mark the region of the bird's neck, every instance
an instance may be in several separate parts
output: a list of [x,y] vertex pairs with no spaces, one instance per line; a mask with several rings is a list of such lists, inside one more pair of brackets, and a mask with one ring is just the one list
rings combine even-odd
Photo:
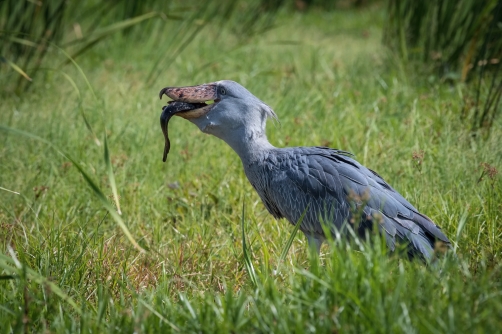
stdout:
[[221,138],[238,154],[244,164],[247,165],[253,163],[262,159],[267,154],[269,150],[274,149],[274,147],[268,140],[265,133],[264,129],[260,131],[245,131],[243,135],[231,135],[225,138]]

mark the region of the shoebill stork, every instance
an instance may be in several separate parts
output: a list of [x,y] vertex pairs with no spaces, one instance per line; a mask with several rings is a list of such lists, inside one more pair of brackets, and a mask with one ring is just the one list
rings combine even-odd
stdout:
[[[215,136],[226,142],[240,157],[247,178],[258,194],[269,212],[277,219],[284,218],[295,225],[305,211],[304,217],[299,228],[306,236],[309,244],[319,252],[321,245],[326,238],[325,231],[347,234],[350,227],[358,236],[364,236],[376,226],[385,237],[388,248],[394,252],[398,244],[405,244],[409,258],[417,257],[427,260],[432,258],[436,241],[450,244],[449,239],[433,221],[421,213],[383,179],[380,175],[357,162],[349,152],[323,147],[296,147],[276,148],[267,139],[265,128],[267,118],[278,118],[271,108],[238,83],[224,80],[195,86],[162,88],[160,98],[165,95],[172,99],[163,109],[161,124],[166,140],[164,162],[169,151],[167,124],[172,115],[180,116],[195,124],[202,132]],[[322,223],[329,228],[323,229]],[[212,104],[205,103],[213,100]]]

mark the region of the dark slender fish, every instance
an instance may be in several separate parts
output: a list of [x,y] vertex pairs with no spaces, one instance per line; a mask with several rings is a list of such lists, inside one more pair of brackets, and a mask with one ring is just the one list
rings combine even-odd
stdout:
[[168,135],[168,123],[173,115],[179,112],[187,111],[199,108],[205,105],[200,103],[190,103],[174,101],[170,101],[168,105],[163,107],[162,110],[163,110],[160,117],[160,123],[165,139],[165,144],[163,156],[163,162],[165,162],[168,154],[170,150],[170,141]]

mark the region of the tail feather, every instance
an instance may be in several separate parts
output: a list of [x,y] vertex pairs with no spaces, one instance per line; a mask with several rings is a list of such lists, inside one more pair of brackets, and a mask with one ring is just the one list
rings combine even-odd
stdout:
[[417,212],[415,212],[412,220],[421,227],[424,232],[431,238],[440,240],[446,243],[451,243],[447,237],[435,223],[427,216]]
[[434,253],[433,244],[431,240],[427,236],[422,229],[416,234],[404,227],[399,224],[396,224],[396,237],[401,240],[408,243],[407,248],[408,257],[413,258],[417,256],[428,261],[431,260]]

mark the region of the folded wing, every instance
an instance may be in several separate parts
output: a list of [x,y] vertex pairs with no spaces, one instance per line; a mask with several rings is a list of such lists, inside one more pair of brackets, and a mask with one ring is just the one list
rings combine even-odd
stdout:
[[266,183],[256,188],[268,210],[277,218],[285,217],[294,225],[308,206],[307,211],[300,228],[307,236],[323,238],[324,234],[321,224],[322,221],[326,222],[332,231],[336,229],[341,230],[347,225],[353,227],[357,226],[356,232],[363,236],[367,230],[376,226],[385,235],[388,247],[393,251],[399,242],[407,242],[409,255],[430,258],[433,252],[434,242],[438,240],[449,243],[448,239],[438,226],[433,223],[428,217],[422,214],[389,185],[376,173],[359,164],[347,152],[321,147],[312,147],[308,148],[297,148],[279,149],[278,154],[271,155],[266,162],[266,167],[273,175]]

